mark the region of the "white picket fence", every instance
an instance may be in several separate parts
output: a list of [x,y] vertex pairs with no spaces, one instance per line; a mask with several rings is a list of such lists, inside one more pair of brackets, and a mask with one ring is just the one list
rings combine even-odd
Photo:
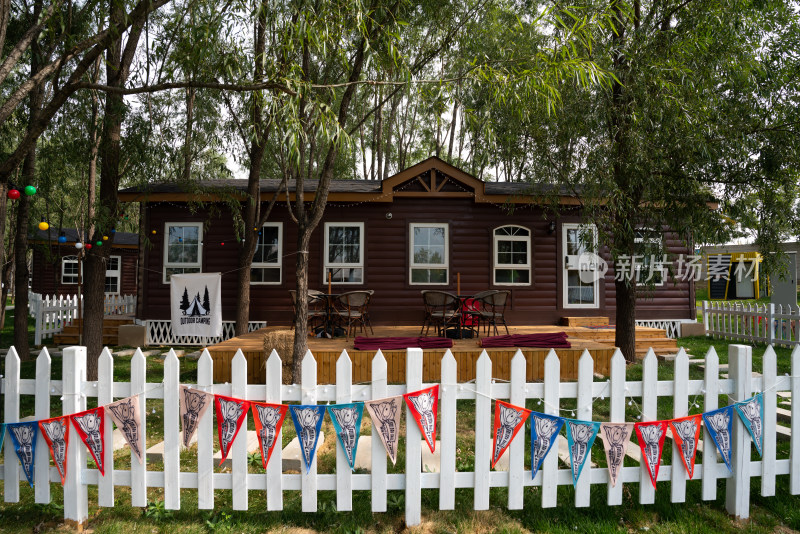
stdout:
[[637,326],[662,329],[665,330],[666,337],[671,338],[677,338],[681,337],[681,324],[688,322],[696,322],[689,319],[646,319],[642,320],[638,319],[635,322]]
[[[234,510],[247,510],[250,491],[266,491],[267,510],[282,510],[286,491],[300,491],[303,512],[317,511],[318,491],[335,490],[337,511],[351,511],[354,491],[369,491],[373,512],[387,511],[387,491],[405,491],[405,523],[416,526],[422,519],[421,489],[439,489],[439,509],[454,509],[456,488],[474,488],[474,510],[488,510],[492,487],[508,487],[508,509],[522,509],[526,486],[540,487],[542,507],[557,506],[558,486],[572,485],[571,469],[559,468],[557,454],[552,450],[534,479],[524,463],[527,431],[522,431],[510,445],[508,471],[491,471],[492,399],[503,399],[523,407],[530,398],[544,402],[538,410],[555,415],[564,400],[576,399],[577,409],[560,414],[591,421],[593,399],[609,398],[611,421],[633,420],[629,400],[635,398],[643,420],[656,420],[658,397],[671,397],[675,418],[696,411],[693,400],[702,396],[703,412],[717,409],[721,394],[739,402],[759,391],[764,391],[763,458],[751,460],[751,438],[741,421],[734,417],[732,475],[715,454],[712,438],[705,431],[703,463],[696,465],[692,480],[702,485],[702,499],[716,499],[718,479],[726,479],[726,509],[740,518],[749,517],[750,478],[761,477],[761,495],[775,496],[777,476],[790,475],[790,493],[800,494],[800,418],[793,418],[789,458],[776,457],[776,392],[791,389],[792,411],[800,410],[800,346],[792,352],[792,376],[777,376],[776,354],[770,346],[763,355],[763,376],[752,375],[752,348],[733,344],[729,349],[729,378],[720,378],[718,356],[712,347],[706,356],[704,380],[689,380],[689,357],[681,350],[675,360],[673,379],[658,380],[658,361],[652,350],[644,357],[642,381],[626,381],[626,362],[619,351],[612,357],[610,379],[595,379],[593,361],[587,350],[580,359],[578,382],[560,382],[560,361],[553,350],[546,359],[544,383],[525,383],[526,358],[519,350],[511,361],[511,383],[493,381],[492,362],[486,351],[478,359],[475,382],[458,384],[456,360],[448,350],[442,358],[438,428],[441,468],[439,473],[422,472],[422,435],[406,409],[405,473],[387,473],[387,456],[379,439],[372,439],[370,474],[352,474],[344,453],[338,445],[335,473],[318,473],[315,459],[308,473],[283,474],[281,448],[276,446],[265,473],[248,473],[246,432],[239,433],[231,448],[231,472],[218,472],[214,465],[213,413],[207,411],[197,430],[197,472],[182,471],[180,457],[179,391],[180,361],[172,350],[164,362],[164,382],[146,383],[146,359],[138,349],[131,359],[131,382],[113,382],[114,359],[106,348],[99,358],[99,381],[86,381],[86,348],[72,346],[63,350],[62,380],[50,380],[51,359],[45,348],[36,361],[36,379],[20,380],[20,360],[13,349],[7,353],[3,385],[6,423],[20,420],[20,395],[35,395],[35,420],[50,418],[50,397],[61,397],[63,415],[86,410],[88,397],[96,397],[100,406],[139,393],[143,429],[149,414],[145,407],[146,399],[163,399],[164,450],[163,471],[151,471],[132,456],[130,470],[114,469],[112,446],[104,451],[105,476],[87,466],[87,450],[75,436],[69,448],[64,493],[64,518],[82,524],[88,517],[88,486],[97,486],[98,506],[114,507],[116,486],[130,487],[132,506],[146,506],[148,487],[162,488],[165,509],[181,508],[181,490],[197,491],[199,509],[213,509],[216,490],[231,490]],[[244,399],[281,403],[338,403],[383,398],[423,389],[423,350],[407,349],[405,385],[386,384],[387,362],[379,350],[373,359],[371,384],[352,384],[352,362],[345,351],[337,361],[337,384],[317,386],[317,363],[310,352],[303,358],[301,384],[282,385],[282,361],[274,350],[265,365],[266,385],[247,385],[247,360],[239,350],[232,363],[232,383],[213,384],[213,360],[205,350],[198,363],[196,388]],[[616,487],[611,487],[606,467],[586,464],[574,491],[574,506],[590,506],[590,485],[607,485],[607,505],[621,505],[626,484],[637,484],[640,504],[654,503],[655,493],[645,465],[623,467]],[[475,402],[474,472],[458,471],[456,441],[457,399]],[[658,492],[670,491],[672,503],[686,501],[687,474],[677,446],[672,448],[672,458],[662,458]],[[51,499],[51,484],[61,482],[55,467],[50,467],[49,450],[43,445],[36,448],[35,502],[48,503]],[[7,439],[2,473],[5,502],[19,502],[21,467]],[[111,444],[112,426],[109,418],[105,423],[105,444]]]
[[[45,295],[29,292],[29,315],[35,318],[35,345],[41,345],[43,340],[63,331],[64,327],[70,324],[78,315],[78,295]],[[126,315],[135,313],[137,299],[136,295],[104,295],[104,315]]]
[[[222,335],[218,337],[190,336],[176,336],[172,329],[172,324],[170,320],[145,320],[143,322],[146,328],[146,344],[150,346],[154,345],[205,346],[230,339],[235,336],[235,321],[222,321]],[[248,324],[248,333],[266,327],[267,321],[250,321]]]
[[786,306],[770,304],[761,305],[746,304],[734,302],[713,302],[703,301],[703,318],[706,334],[721,338],[779,345],[794,346],[800,345],[800,307]]

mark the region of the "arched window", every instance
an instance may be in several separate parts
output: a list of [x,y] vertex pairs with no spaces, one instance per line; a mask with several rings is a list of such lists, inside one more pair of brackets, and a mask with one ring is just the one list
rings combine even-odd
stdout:
[[494,256],[493,281],[495,285],[531,285],[531,234],[529,229],[520,226],[510,225],[501,227],[495,229],[493,234]]

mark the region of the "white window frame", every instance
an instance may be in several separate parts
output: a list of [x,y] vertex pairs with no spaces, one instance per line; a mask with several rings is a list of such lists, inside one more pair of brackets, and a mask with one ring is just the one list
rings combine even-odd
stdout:
[[[449,285],[449,223],[409,223],[409,284],[417,286],[445,286]],[[444,262],[439,264],[421,263],[415,263],[414,258],[414,232],[415,228],[444,228]],[[413,282],[413,271],[416,269],[445,269],[445,282],[441,283],[421,282]]]
[[[365,237],[365,227],[363,222],[326,222],[324,226],[324,251],[323,268],[322,272],[323,278],[322,283],[327,285],[328,279],[328,269],[361,269],[361,280],[356,282],[332,281],[332,284],[341,285],[363,285],[365,277],[364,259]],[[332,227],[354,227],[359,228],[359,259],[358,263],[329,263],[329,229]]]
[[[659,245],[659,249],[663,249],[663,234],[652,228],[640,228],[635,230],[634,244],[652,244],[654,243]],[[637,261],[634,267],[637,277],[637,284],[647,285],[646,279],[650,272],[650,267],[644,268],[645,264],[644,259],[650,260],[649,255],[643,255],[640,257],[637,256]],[[668,275],[668,270],[665,266],[660,269],[655,271],[661,271],[661,278],[660,282],[654,282],[652,286],[657,287],[665,286],[664,285]],[[657,261],[662,260],[659,257]],[[640,258],[643,261],[639,262]]]
[[259,268],[270,269],[278,269],[279,275],[277,282],[253,282],[251,278],[251,285],[278,285],[282,284],[282,260],[283,256],[282,252],[283,248],[283,222],[266,222],[261,228],[274,227],[278,228],[278,258],[276,263],[253,262],[251,265],[251,270]]
[[[167,269],[171,268],[198,269],[197,273],[202,271],[203,235],[203,222],[165,222],[164,229],[163,261],[162,274],[162,280],[164,284],[169,284],[170,282],[167,276]],[[197,262],[168,262],[169,228],[174,226],[179,227],[185,227],[194,226],[198,228],[198,251]]]
[[[597,309],[600,307],[599,284],[599,279],[594,280],[593,287],[594,302],[586,304],[569,303],[568,285],[569,271],[577,271],[574,268],[570,269],[566,263],[562,265],[563,288],[562,303],[564,309]],[[587,229],[591,229],[593,236],[593,247],[596,254],[598,249],[597,227],[593,224],[571,223],[562,223],[561,227],[562,249],[561,258],[567,260],[569,256],[574,256],[568,254],[567,240],[568,231],[576,229],[583,231]]]
[[[493,240],[493,284],[500,286],[530,286],[532,282],[531,251],[531,229],[520,225],[503,225],[492,230]],[[499,241],[517,241],[526,243],[526,264],[507,264],[499,262]],[[528,270],[528,282],[521,283],[501,282],[497,281],[497,270]],[[524,230],[528,232],[527,236],[501,235],[497,235],[497,232],[504,228],[516,228]]]
[[[117,292],[105,292],[105,294],[110,295],[117,295],[121,293],[121,285],[122,279],[121,275],[122,271],[122,257],[118,255],[109,256],[109,264],[111,258],[116,258],[117,260],[118,269],[113,271],[107,268],[105,273],[105,277],[109,277],[109,273],[113,273],[117,280]],[[105,286],[105,279],[104,284]]]
[[[77,285],[80,277],[79,275],[82,270],[82,266],[77,256],[63,256],[61,264],[61,285]],[[65,275],[64,268],[66,263],[74,263],[78,266],[79,274],[75,275],[69,275],[76,277],[74,282],[68,282],[64,280]]]

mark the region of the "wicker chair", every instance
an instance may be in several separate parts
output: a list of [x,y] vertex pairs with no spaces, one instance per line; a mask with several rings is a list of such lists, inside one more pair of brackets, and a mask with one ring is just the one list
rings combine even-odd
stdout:
[[425,314],[421,330],[419,335],[427,335],[431,325],[436,328],[437,335],[444,337],[448,327],[459,328],[461,315],[460,302],[457,296],[447,292],[432,290],[423,290],[422,293]]
[[[309,333],[313,333],[315,328],[319,327],[324,325],[326,320],[325,299],[322,292],[316,290],[308,289],[308,314],[307,323],[309,326]],[[296,290],[289,290],[291,298],[293,315],[291,328],[294,329],[297,317],[296,306]]]
[[366,332],[366,328],[369,327],[370,331],[374,335],[369,316],[369,303],[374,291],[370,290],[359,290],[347,292],[337,296],[335,303],[335,311],[341,325],[345,330],[348,340],[351,333],[355,333],[356,328],[360,328],[362,332]]
[[509,332],[505,318],[505,309],[510,296],[510,290],[493,290],[488,292],[479,299],[482,303],[482,308],[479,313],[480,315],[480,320],[484,325],[487,334],[490,326],[494,328],[494,334],[497,335],[498,331],[497,325],[500,324],[504,326],[508,336]]

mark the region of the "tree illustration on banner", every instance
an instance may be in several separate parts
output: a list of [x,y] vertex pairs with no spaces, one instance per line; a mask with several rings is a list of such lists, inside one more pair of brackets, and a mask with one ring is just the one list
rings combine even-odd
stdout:
[[365,402],[365,406],[373,422],[373,428],[375,428],[393,464],[396,464],[399,435],[401,408],[402,403],[401,396],[374,400]]
[[29,485],[33,488],[34,464],[35,452],[37,433],[37,422],[25,422],[23,423],[7,423],[7,427],[13,445],[20,462]]
[[104,429],[105,419],[104,406],[70,415],[70,418],[74,425],[81,439],[88,449],[92,456],[102,476],[104,476],[103,451],[104,451]]
[[112,419],[120,430],[141,465],[143,460],[141,422],[139,408],[139,397],[136,395],[106,405]]
[[322,423],[325,411],[325,406],[321,405],[291,405],[290,412],[297,434],[302,451],[302,457],[308,474],[316,449]]
[[750,434],[758,452],[759,456],[762,456],[763,438],[763,425],[764,413],[763,394],[760,393],[745,401],[737,403],[733,406]]
[[68,416],[62,416],[39,421],[39,426],[43,436],[48,446],[55,465],[60,475],[62,485],[64,485],[66,472],[66,459],[69,442],[69,431],[70,425]]
[[732,426],[734,409],[732,405],[708,412],[702,414],[704,423],[727,467],[732,473],[731,466]]
[[531,412],[531,438],[532,478],[535,478],[536,474],[541,467],[541,465],[552,446],[556,441],[556,437],[564,423],[564,419],[560,417],[545,414],[537,412]]
[[286,414],[289,406],[278,404],[273,404],[257,402],[252,402],[255,427],[259,442],[262,458],[262,464],[264,469],[266,469]]
[[249,410],[250,402],[245,400],[228,397],[220,395],[215,395],[215,399],[219,439],[221,454],[220,466],[225,461],[230,450],[231,445],[235,439],[246,417]]
[[418,425],[429,446],[432,453],[435,452],[436,428],[439,384],[416,392],[407,393],[403,395],[411,413]]
[[603,443],[609,471],[609,477],[613,487],[615,486],[624,461],[625,453],[633,432],[634,423],[607,423],[605,422],[600,424],[600,438]]
[[654,421],[652,422],[639,422],[634,424],[635,429],[640,447],[642,452],[642,460],[646,466],[654,488],[656,485],[664,441],[666,436],[667,421]]
[[491,466],[493,468],[506,449],[507,449],[519,430],[523,427],[531,411],[496,399],[495,406],[494,428],[493,435],[493,454]]
[[675,444],[679,449],[681,453],[681,457],[690,479],[693,478],[693,473],[702,420],[702,414],[697,414],[669,421],[673,436],[675,440]]
[[181,386],[181,392],[179,396],[180,408],[180,415],[182,423],[182,437],[184,447],[188,448],[195,433],[200,420],[212,402],[213,394],[208,393],[185,386]]
[[573,485],[575,485],[587,460],[589,459],[591,448],[594,442],[600,427],[600,422],[565,419],[567,431],[566,432],[570,457],[571,468],[573,477]]
[[354,468],[360,430],[364,407],[364,403],[349,403],[345,404],[329,405],[327,409],[333,423],[335,432],[352,470]]

